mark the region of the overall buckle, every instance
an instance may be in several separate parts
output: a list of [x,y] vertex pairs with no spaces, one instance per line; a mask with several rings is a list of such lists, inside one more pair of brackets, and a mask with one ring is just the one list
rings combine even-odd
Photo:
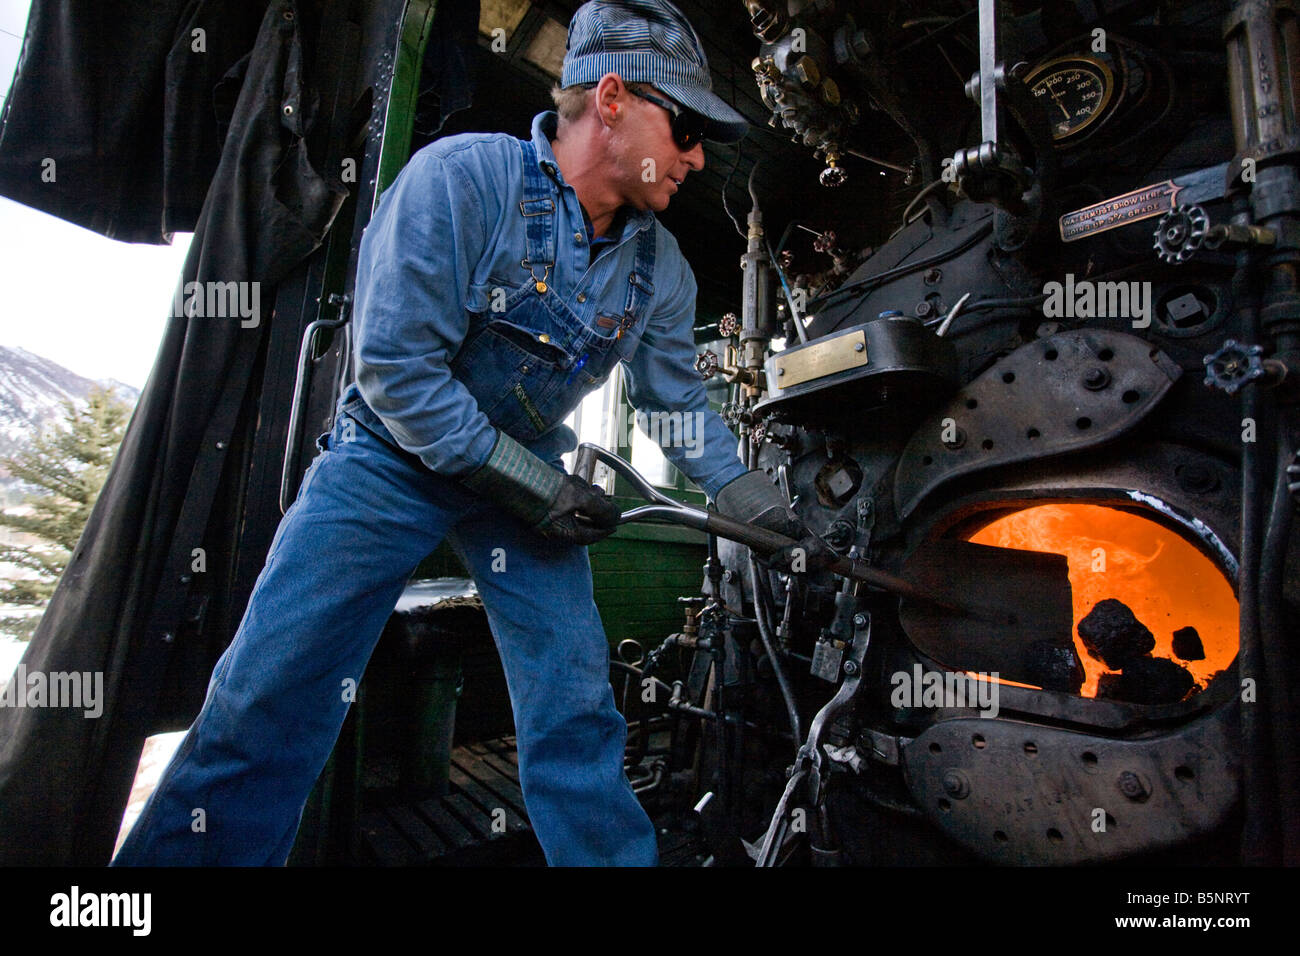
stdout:
[[548,287],[546,280],[549,276],[549,271],[553,263],[544,263],[544,274],[542,278],[537,277],[529,260],[526,258],[521,260],[521,267],[528,271],[535,284],[535,291],[539,294],[543,294],[547,291]]
[[629,283],[638,288],[648,295],[653,295],[654,291],[654,287],[649,277],[634,270],[629,274]]
[[[555,209],[555,204],[551,198],[541,198],[521,200],[519,203],[521,214],[526,217],[544,215],[553,213]],[[544,204],[545,208],[538,208],[538,210],[533,212],[529,212],[527,207],[530,205],[539,205]]]

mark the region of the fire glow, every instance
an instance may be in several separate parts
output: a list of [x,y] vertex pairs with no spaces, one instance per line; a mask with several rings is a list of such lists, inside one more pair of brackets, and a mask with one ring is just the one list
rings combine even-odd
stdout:
[[[1152,656],[1170,658],[1190,672],[1201,690],[1213,675],[1231,665],[1238,647],[1238,604],[1229,581],[1212,561],[1181,536],[1154,521],[1129,512],[1098,505],[1052,504],[1030,507],[995,520],[968,538],[974,543],[1013,549],[1060,553],[1067,558],[1073,598],[1074,642],[1087,674],[1080,695],[1095,698],[1100,675],[1113,672],[1089,655],[1077,631],[1079,622],[1104,598],[1119,599],[1153,633],[1156,643]],[[1205,660],[1185,661],[1172,654],[1173,631],[1188,626],[1195,627],[1204,646]]]

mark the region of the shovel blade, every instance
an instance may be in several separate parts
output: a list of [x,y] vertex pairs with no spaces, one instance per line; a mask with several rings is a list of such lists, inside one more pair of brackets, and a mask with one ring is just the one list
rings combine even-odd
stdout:
[[[1061,554],[1000,548],[956,540],[943,539],[921,544],[906,561],[901,575],[948,603],[965,607],[966,611],[949,610],[927,602],[905,599],[900,614],[904,631],[917,649],[954,671],[997,672],[1001,678],[1057,690],[1078,690],[1083,672],[1073,641],[1073,610],[1067,558]],[[1078,685],[1071,686],[1077,671]]]

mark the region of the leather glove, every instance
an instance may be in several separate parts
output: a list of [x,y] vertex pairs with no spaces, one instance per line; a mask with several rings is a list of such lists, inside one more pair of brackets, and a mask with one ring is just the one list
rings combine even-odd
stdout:
[[[784,570],[811,571],[825,566],[836,558],[835,553],[816,536],[793,511],[782,494],[765,473],[759,470],[751,470],[726,484],[717,494],[715,501],[719,512],[728,517],[767,529],[799,541],[798,545],[781,549],[759,560],[765,565]],[[801,556],[796,552],[796,548],[803,550]]]
[[802,522],[789,506],[784,496],[765,473],[759,470],[750,470],[727,484],[716,494],[715,502],[720,513],[735,520],[755,525],[791,538],[801,538],[806,532]]
[[505,433],[498,431],[496,442],[487,461],[475,471],[460,479],[463,484],[479,494],[493,499],[545,537],[573,544],[588,545],[612,534],[621,515],[620,509],[596,485],[589,485],[576,475],[566,474],[550,466]]
[[589,485],[576,475],[570,474],[565,476],[557,496],[551,503],[546,517],[535,527],[545,537],[582,545],[588,545],[606,537],[615,531],[622,511],[597,485]]

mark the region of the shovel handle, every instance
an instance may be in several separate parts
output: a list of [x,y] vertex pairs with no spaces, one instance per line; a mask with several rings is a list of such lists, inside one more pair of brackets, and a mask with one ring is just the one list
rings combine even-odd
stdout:
[[[859,560],[848,557],[838,557],[826,565],[829,569],[842,576],[910,598],[956,612],[966,611],[944,600],[935,598],[932,593],[902,578],[869,566]],[[744,544],[765,555],[789,547],[798,546],[802,542],[751,524],[743,523],[714,512],[708,512],[705,530],[724,538]]]
[[[686,525],[747,546],[765,556],[782,549],[800,545],[799,541],[750,523],[741,522],[718,513],[690,507],[661,494],[625,461],[602,447],[583,442],[577,449],[574,472],[588,483],[592,483],[597,462],[603,462],[627,480],[653,506],[637,508],[625,513],[620,522],[655,519]],[[906,597],[960,613],[966,611],[895,575],[873,568],[858,560],[846,557],[838,557],[827,566],[837,574]]]

